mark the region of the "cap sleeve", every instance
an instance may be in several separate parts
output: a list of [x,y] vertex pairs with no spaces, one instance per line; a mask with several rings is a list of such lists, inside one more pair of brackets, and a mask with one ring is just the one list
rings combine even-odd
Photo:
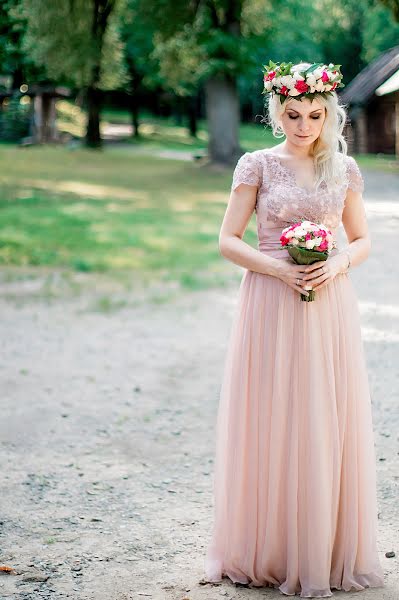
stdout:
[[261,179],[261,166],[256,156],[252,153],[247,152],[242,155],[238,161],[233,174],[233,178],[231,187],[231,191],[233,191],[242,183],[255,186],[259,186]]
[[363,193],[364,189],[364,181],[360,170],[358,165],[356,161],[353,157],[347,156],[347,168],[348,184],[348,188],[354,191]]

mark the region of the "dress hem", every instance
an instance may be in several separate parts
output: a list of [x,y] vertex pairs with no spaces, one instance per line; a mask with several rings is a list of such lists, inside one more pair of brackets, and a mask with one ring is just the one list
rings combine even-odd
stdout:
[[[241,581],[233,575],[231,577],[227,572],[223,572],[221,578],[204,578],[210,583],[223,583],[223,579],[228,579],[233,583],[240,583],[243,585],[248,585],[249,588],[266,588],[270,587],[280,591],[281,595],[292,596],[297,596],[301,598],[322,598],[331,597],[334,595],[331,589],[324,592],[308,593],[304,593],[300,590],[293,593],[290,593],[281,589],[284,584],[285,583],[276,585],[271,582],[258,585],[254,585],[253,581]],[[370,583],[366,585],[358,584],[359,588],[352,584],[347,590],[344,586],[339,587],[336,585],[330,585],[331,588],[337,591],[343,591],[347,593],[352,592],[362,591],[369,588],[380,588],[385,587],[384,582],[380,575],[372,573],[367,575],[362,575],[363,578],[370,579]],[[373,579],[375,583],[371,583]]]

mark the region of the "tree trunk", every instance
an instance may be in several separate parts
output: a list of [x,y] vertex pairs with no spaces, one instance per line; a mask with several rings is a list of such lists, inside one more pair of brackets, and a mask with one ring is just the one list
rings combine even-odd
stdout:
[[17,67],[19,68],[16,68],[12,75],[12,84],[11,89],[14,90],[19,90],[20,86],[24,83],[23,71],[21,67]]
[[132,137],[136,138],[140,137],[139,128],[139,105],[135,96],[133,96],[131,100],[130,107],[131,116],[132,130]]
[[99,87],[101,72],[101,61],[104,36],[106,31],[109,17],[115,6],[115,0],[94,0],[92,7],[92,26],[91,33],[92,41],[96,49],[96,58],[92,69],[90,82],[87,89],[87,99],[88,119],[85,143],[87,147],[98,148],[102,147],[102,140],[100,134],[100,118],[102,99],[102,92]]
[[128,63],[130,78],[129,94],[130,98],[129,106],[130,110],[131,117],[132,131],[132,137],[137,138],[140,136],[139,129],[139,113],[140,101],[141,85],[143,77],[137,70],[135,65],[133,59],[128,59]]
[[188,98],[187,107],[189,126],[190,136],[196,138],[197,136],[197,96],[193,95]]
[[87,89],[87,103],[88,119],[85,140],[85,146],[92,148],[102,148],[102,139],[100,133],[100,118],[102,99],[102,92],[92,83]]
[[205,83],[206,105],[209,137],[208,150],[208,154],[212,162],[228,165],[234,165],[242,153],[239,143],[239,101],[238,92],[235,80],[232,80],[225,75],[211,76]]
[[173,112],[175,124],[176,126],[181,127],[183,124],[184,101],[181,96],[175,96],[173,104]]

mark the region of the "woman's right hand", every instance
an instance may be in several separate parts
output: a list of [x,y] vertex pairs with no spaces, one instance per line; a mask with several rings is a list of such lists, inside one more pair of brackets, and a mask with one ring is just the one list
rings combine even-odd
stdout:
[[303,276],[308,265],[299,265],[295,263],[287,261],[283,259],[284,260],[279,260],[276,276],[290,287],[295,290],[307,296],[309,295],[308,291],[304,287],[309,286],[309,282],[303,280]]

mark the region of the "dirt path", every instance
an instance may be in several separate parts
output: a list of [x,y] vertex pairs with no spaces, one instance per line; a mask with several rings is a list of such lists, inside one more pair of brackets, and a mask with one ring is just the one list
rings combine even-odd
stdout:
[[[147,298],[100,281],[97,292],[88,283],[70,282],[59,274],[18,278],[4,270],[1,288],[1,402],[0,441],[1,463],[0,564],[14,567],[18,574],[0,576],[0,599],[27,600],[72,598],[78,600],[160,600],[275,599],[284,597],[273,589],[248,589],[225,582],[220,585],[201,585],[203,557],[210,533],[212,513],[212,479],[215,417],[224,355],[238,287],[174,296],[164,303],[159,292],[150,292]],[[372,395],[378,474],[379,521],[379,550],[386,577],[386,588],[359,593],[333,593],[337,598],[371,600],[395,600],[399,599],[398,570],[398,406],[399,309],[398,300],[399,261],[386,258],[387,249],[395,247],[399,222],[399,204],[395,195],[396,178],[381,175],[368,178],[367,207],[374,251],[366,263],[354,269],[351,276],[358,292]],[[374,195],[384,183],[381,202]],[[385,558],[385,552],[394,550],[397,557]]]

